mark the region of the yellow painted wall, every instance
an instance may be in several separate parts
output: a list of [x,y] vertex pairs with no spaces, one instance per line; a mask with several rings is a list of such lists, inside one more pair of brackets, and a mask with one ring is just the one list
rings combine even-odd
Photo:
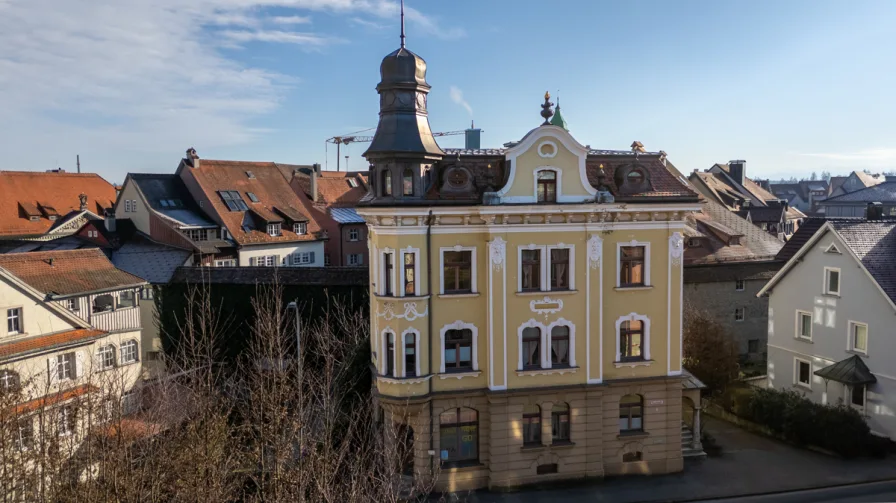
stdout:
[[[535,192],[535,178],[534,173],[537,168],[544,167],[551,167],[561,172],[562,195],[588,196],[589,194],[582,182],[579,170],[579,157],[564,146],[562,142],[555,136],[546,136],[536,141],[534,145],[525,152],[517,157],[516,162],[512,167],[514,174],[512,185],[508,189],[506,196],[513,197],[527,196],[531,197]],[[541,157],[538,152],[538,147],[545,141],[555,143],[558,153],[552,158]]]

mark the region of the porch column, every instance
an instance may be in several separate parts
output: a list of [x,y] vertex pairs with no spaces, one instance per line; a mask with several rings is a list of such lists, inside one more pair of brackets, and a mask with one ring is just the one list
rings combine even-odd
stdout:
[[700,430],[701,426],[701,408],[696,405],[694,409],[693,432],[693,439],[692,446],[694,450],[702,451],[702,447]]

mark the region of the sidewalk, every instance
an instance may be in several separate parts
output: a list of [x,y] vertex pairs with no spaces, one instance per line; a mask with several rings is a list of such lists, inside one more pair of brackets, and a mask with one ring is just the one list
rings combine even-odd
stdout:
[[896,456],[878,460],[864,459],[847,461],[800,449],[745,431],[727,422],[704,416],[705,427],[722,448],[722,455],[698,461],[686,462],[684,473],[651,477],[630,477],[609,479],[601,482],[561,485],[545,490],[530,490],[513,493],[494,493],[482,492],[471,495],[468,501],[479,503],[534,503],[564,501],[612,502],[619,503],[683,501],[796,490],[889,479],[896,479]]

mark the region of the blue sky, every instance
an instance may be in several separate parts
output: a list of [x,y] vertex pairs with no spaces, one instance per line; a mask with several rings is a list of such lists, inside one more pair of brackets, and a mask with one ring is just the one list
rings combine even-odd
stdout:
[[[408,0],[408,47],[428,60],[431,91],[429,106],[432,131],[460,130],[473,119],[483,130],[484,147],[515,140],[540,123],[539,108],[544,90],[560,96],[563,112],[576,139],[595,148],[625,149],[636,139],[650,150],[665,150],[679,169],[689,171],[732,159],[746,159],[749,177],[805,176],[813,171],[896,170],[896,99],[896,64],[891,33],[896,17],[896,2],[758,1],[634,1]],[[0,155],[1,169],[42,170],[59,166],[73,171],[75,155],[80,154],[83,168],[121,182],[127,172],[173,172],[186,147],[195,146],[203,158],[335,164],[335,151],[325,155],[325,138],[376,126],[378,67],[383,56],[398,47],[398,7],[392,0],[0,0]],[[362,143],[348,147],[349,167],[364,170]],[[462,136],[441,138],[442,147],[461,146]]]

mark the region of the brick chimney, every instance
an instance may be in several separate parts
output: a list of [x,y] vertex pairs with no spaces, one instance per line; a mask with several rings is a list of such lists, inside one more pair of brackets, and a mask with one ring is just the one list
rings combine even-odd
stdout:
[[743,185],[745,180],[745,172],[746,160],[733,160],[728,162],[729,168],[728,173],[735,181],[741,185]]
[[187,149],[185,158],[186,164],[193,168],[199,168],[200,159],[194,147],[190,147],[192,148]]
[[633,152],[646,152],[646,151],[643,145],[640,141],[634,141],[631,146]]
[[311,189],[310,187],[313,202],[318,202],[319,198],[318,183],[318,179],[320,175],[321,167],[319,163],[312,164],[311,181]]
[[82,193],[78,195],[79,199],[79,205],[80,211],[84,211],[87,210],[87,201],[88,197],[86,194]]

